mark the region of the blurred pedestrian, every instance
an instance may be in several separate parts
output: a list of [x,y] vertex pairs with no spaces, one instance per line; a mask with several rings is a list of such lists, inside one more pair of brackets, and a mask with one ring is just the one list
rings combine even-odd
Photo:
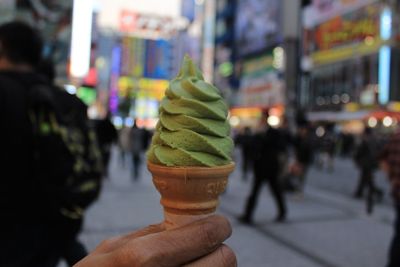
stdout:
[[52,249],[52,244],[48,229],[50,223],[47,219],[47,210],[44,204],[46,200],[44,196],[35,192],[36,182],[31,176],[34,152],[31,127],[27,109],[28,91],[30,84],[41,84],[47,82],[33,70],[39,65],[42,46],[42,41],[39,34],[28,26],[21,23],[14,22],[0,26],[0,118],[1,122],[0,140],[1,144],[0,157],[1,170],[3,174],[0,180],[0,207],[2,211],[2,226],[0,232],[2,242],[0,253],[0,266],[54,266],[58,256]]
[[135,120],[133,125],[131,129],[130,130],[130,148],[132,156],[132,174],[131,176],[134,181],[138,180],[140,176],[140,169],[142,161],[142,155],[147,146],[147,135],[146,131],[142,128],[137,127],[137,121]]
[[361,142],[356,149],[354,156],[354,160],[356,164],[360,171],[359,181],[354,194],[354,198],[362,198],[364,195],[364,191],[367,190],[367,212],[372,213],[373,209],[373,205],[375,197],[382,199],[383,195],[383,191],[375,185],[374,177],[374,173],[377,169],[379,165],[378,159],[379,149],[377,145],[376,141],[373,136],[371,128],[365,128],[365,129],[361,137]]
[[320,142],[320,167],[322,168],[326,167],[328,171],[333,171],[334,167],[334,160],[336,149],[337,139],[334,130],[334,125],[332,124],[328,124],[325,128],[325,134],[321,137]]
[[[84,212],[79,216],[65,216],[61,214],[56,214],[58,215],[54,221],[55,223],[54,227],[55,229],[54,234],[62,243],[60,246],[60,256],[71,266],[83,258],[88,254],[84,245],[79,241],[78,236],[82,229],[84,218]],[[78,120],[86,120],[87,106],[75,95],[70,94],[58,87],[54,86],[48,88],[54,90],[54,94],[58,96],[58,102],[63,108],[63,113],[67,114],[71,117],[82,117]],[[40,74],[51,83],[53,83],[56,76],[55,67],[53,61],[49,58],[45,58],[41,60],[37,69],[38,74]]]
[[125,125],[119,130],[118,135],[118,143],[120,155],[120,161],[121,167],[125,167],[127,156],[130,155],[130,146],[131,148],[130,141],[130,131],[131,129]]
[[392,195],[395,208],[396,216],[396,220],[394,224],[394,235],[390,245],[389,254],[389,261],[387,267],[396,267],[400,266],[400,131],[397,131],[390,139],[384,148],[380,158],[382,165],[383,169],[388,173],[389,180],[391,185]]
[[295,190],[301,193],[303,193],[305,185],[307,173],[310,166],[313,160],[313,148],[311,140],[310,127],[308,124],[298,125],[298,130],[293,142],[294,148],[295,159],[294,163],[290,167],[290,171],[298,180]]
[[[92,164],[88,165],[88,146],[83,144],[93,144],[85,131],[86,107],[66,97],[65,92],[55,89],[51,81],[52,75],[44,71],[38,72],[41,59],[42,41],[39,33],[29,26],[20,22],[11,22],[0,26],[0,122],[2,126],[0,133],[0,162],[2,171],[5,175],[0,181],[0,206],[3,218],[0,232],[2,243],[0,253],[0,266],[36,266],[55,267],[62,256],[72,259],[66,255],[71,247],[70,242],[76,242],[76,228],[62,216],[74,217],[82,215],[84,209],[97,195],[99,191],[96,174],[100,175],[100,162],[96,173]],[[90,181],[92,186],[84,193],[79,189],[83,182]],[[83,251],[71,264],[83,257],[87,252]],[[77,154],[79,154],[79,168],[75,168],[77,163]]]
[[246,204],[244,214],[238,218],[243,223],[252,224],[253,214],[256,207],[261,187],[264,182],[268,183],[269,188],[271,192],[277,208],[277,215],[275,219],[276,222],[282,222],[286,220],[287,211],[285,197],[284,197],[282,185],[279,178],[281,168],[280,163],[280,154],[284,152],[285,146],[281,133],[277,130],[267,125],[267,116],[264,116],[261,122],[263,130],[259,133],[255,134],[252,144],[254,156],[253,168],[254,176],[252,188]]
[[95,120],[95,127],[98,141],[103,161],[103,172],[104,170],[103,177],[107,179],[109,175],[108,170],[111,152],[112,145],[116,142],[118,137],[116,128],[115,127],[111,120],[111,115],[108,111],[106,115],[103,119]]
[[354,136],[350,133],[342,132],[340,136],[341,142],[341,153],[342,157],[347,157],[351,155],[352,155],[354,147]]
[[103,242],[88,256],[73,267],[114,267],[137,266],[202,266],[225,267],[237,267],[237,262],[235,254],[227,245],[222,243],[231,235],[232,229],[227,219],[221,216],[214,215],[204,219],[190,223],[180,228],[166,231],[163,224],[152,225],[132,233],[122,236],[112,238]]
[[280,164],[279,164],[281,168],[280,173],[281,184],[282,184],[284,190],[290,189],[290,184],[291,174],[289,173],[290,159],[290,150],[293,144],[293,137],[289,126],[289,122],[287,118],[283,116],[281,125],[278,129],[282,137],[282,145],[284,146],[284,150],[280,154]]
[[243,129],[243,132],[238,134],[235,139],[235,143],[240,147],[242,159],[241,169],[242,173],[242,180],[246,181],[248,172],[251,170],[252,166],[252,135],[251,128],[247,126]]

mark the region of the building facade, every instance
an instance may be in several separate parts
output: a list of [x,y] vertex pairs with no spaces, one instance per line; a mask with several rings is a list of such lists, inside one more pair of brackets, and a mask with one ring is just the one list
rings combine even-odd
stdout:
[[399,100],[398,86],[399,82],[396,73],[399,68],[399,51],[396,44],[397,34],[394,28],[397,23],[395,19],[396,8],[386,1],[362,0],[346,1],[339,0],[335,1],[314,1],[302,10],[303,19],[301,71],[302,69],[301,90],[299,96],[300,104],[309,111],[309,118],[321,120],[327,119],[334,120],[331,115],[337,113],[339,119],[353,118],[354,112],[359,112],[361,117],[364,111],[390,107],[392,103]]

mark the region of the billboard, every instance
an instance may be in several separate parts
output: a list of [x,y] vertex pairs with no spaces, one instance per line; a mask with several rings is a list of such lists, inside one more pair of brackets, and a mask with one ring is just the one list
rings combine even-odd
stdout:
[[118,95],[118,81],[120,73],[121,61],[122,50],[120,45],[115,45],[113,48],[112,52],[111,63],[110,86],[109,99],[109,109],[113,114],[117,113],[118,109],[119,102]]
[[304,35],[304,41],[303,46],[304,54],[308,55],[316,52],[329,50],[350,45],[364,42],[368,45],[368,42],[375,42],[379,39],[380,29],[380,16],[381,10],[379,4],[374,4],[362,8],[356,11],[344,14],[345,15],[335,17],[310,29],[306,29]]
[[142,77],[144,72],[145,50],[145,40],[140,38],[124,36],[121,41],[122,46],[121,67],[121,74],[124,75],[136,77]]
[[278,69],[276,67],[276,59],[274,59],[274,53],[271,52],[265,53],[257,57],[249,58],[243,61],[239,97],[239,104],[242,106],[250,106],[269,107],[285,103],[284,102],[284,84],[280,77]]
[[144,77],[148,78],[157,79],[171,79],[171,66],[172,58],[171,60],[172,48],[170,42],[166,40],[161,39],[159,40],[146,40],[145,43],[146,50],[145,55],[146,58],[145,61]]
[[239,56],[243,56],[261,51],[268,47],[274,46],[282,40],[281,29],[281,23],[282,1],[278,0],[238,0],[235,27],[235,42]]
[[189,19],[182,17],[175,18],[170,16],[160,16],[153,13],[140,13],[136,11],[127,9],[122,9],[119,15],[119,25],[118,30],[121,32],[128,33],[145,38],[162,38],[162,36],[170,36],[176,33],[177,29],[183,29],[187,26]]
[[303,16],[303,23],[306,29],[307,28],[315,27],[314,26],[330,19],[335,16],[339,16],[344,14],[358,9],[362,7],[379,1],[377,0],[313,0],[311,5],[304,9]]

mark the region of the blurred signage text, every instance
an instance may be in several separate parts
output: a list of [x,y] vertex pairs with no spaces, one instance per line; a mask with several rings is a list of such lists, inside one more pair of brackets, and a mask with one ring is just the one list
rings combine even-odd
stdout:
[[146,14],[140,13],[130,10],[125,9],[121,11],[119,21],[119,30],[124,33],[132,34],[146,38],[156,38],[161,36],[168,37],[174,34],[179,30],[184,29],[188,24],[188,20],[185,18],[174,18],[166,16],[162,16],[150,14]]
[[384,42],[380,37],[380,24],[381,4],[373,4],[362,8],[353,12],[347,13],[342,16],[338,16],[331,19],[312,28],[304,28],[303,39],[303,52],[305,56],[310,56],[313,60],[313,64],[318,64],[322,63],[342,60],[357,55],[361,55],[377,51]]
[[342,15],[378,1],[379,0],[314,0],[312,5],[308,6],[304,11],[303,16],[303,22],[306,28],[313,27],[316,25],[328,20],[333,17]]

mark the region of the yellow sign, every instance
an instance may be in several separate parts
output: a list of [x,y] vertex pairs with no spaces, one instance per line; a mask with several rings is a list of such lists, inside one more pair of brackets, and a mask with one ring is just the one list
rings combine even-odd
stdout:
[[146,79],[147,78],[136,79],[126,76],[121,76],[118,81],[118,93],[120,97],[125,97],[129,96],[133,94],[136,98],[148,98],[155,99],[159,101],[164,97],[165,91],[170,83],[166,80]]
[[158,100],[160,100],[164,97],[165,91],[170,83],[166,80],[159,80],[149,79],[141,78],[143,79],[139,79],[138,85],[139,89],[139,91],[138,95],[143,96],[145,96],[149,98],[154,98]]
[[360,56],[370,54],[377,52],[380,47],[386,43],[380,39],[376,40],[372,40],[367,37],[365,41],[361,43],[356,44],[345,47],[335,48],[337,49],[319,51],[312,54],[311,55],[314,65],[320,65],[339,61],[347,59],[356,56]]
[[392,102],[390,102],[388,106],[388,110],[398,112],[400,112],[400,102],[396,101]]
[[231,116],[246,117],[261,117],[262,113],[262,109],[261,108],[253,107],[241,107],[243,108],[236,107],[238,108],[233,108],[230,110],[230,114]]
[[[317,36],[321,36],[316,40],[321,50],[327,49],[344,44],[355,41],[362,40],[367,37],[374,37],[378,35],[379,31],[378,26],[375,19],[366,18],[358,21],[348,21],[344,20],[339,22],[340,23],[335,23],[335,20],[327,22],[327,23],[320,26],[317,31]],[[340,26],[335,25],[339,24]]]
[[251,75],[259,72],[262,71],[273,69],[274,58],[272,54],[270,53],[271,54],[266,54],[256,58],[246,60],[243,64],[243,75]]
[[360,110],[360,106],[359,104],[354,102],[351,102],[349,103],[344,106],[344,110],[348,112],[355,112],[359,110]]
[[339,61],[356,56],[374,53],[378,51],[380,47],[386,43],[379,38],[380,30],[380,15],[382,8],[380,3],[376,3],[345,14],[344,15],[335,17],[315,27],[311,30],[306,30],[305,35],[305,43],[304,50],[305,54],[310,56],[313,61],[314,65],[319,65]]

